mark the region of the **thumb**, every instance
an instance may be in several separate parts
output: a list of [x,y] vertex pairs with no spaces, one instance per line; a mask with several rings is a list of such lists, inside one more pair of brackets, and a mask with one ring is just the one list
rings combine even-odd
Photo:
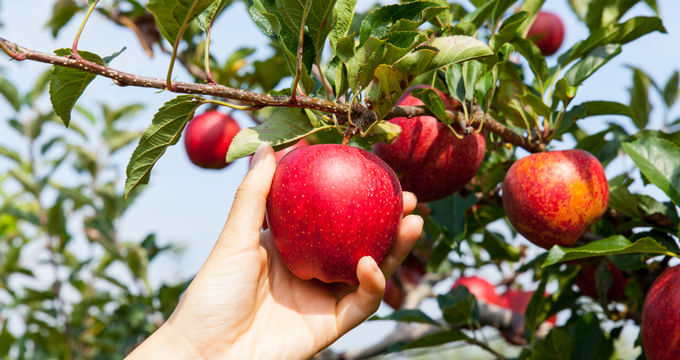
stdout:
[[220,236],[220,242],[228,238],[236,239],[237,242],[248,247],[257,247],[259,243],[259,235],[265,216],[267,198],[274,172],[276,168],[276,161],[273,149],[269,144],[261,144],[253,156],[250,168],[237,190],[227,220]]

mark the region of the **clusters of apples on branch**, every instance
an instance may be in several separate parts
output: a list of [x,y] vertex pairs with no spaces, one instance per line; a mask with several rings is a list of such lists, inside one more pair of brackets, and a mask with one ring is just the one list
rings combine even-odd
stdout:
[[[276,154],[278,164],[268,199],[266,228],[273,232],[278,250],[290,270],[300,278],[357,285],[356,268],[360,258],[369,254],[380,264],[393,246],[402,212],[402,190],[413,192],[421,203],[421,212],[430,212],[422,203],[439,200],[456,193],[476,175],[486,155],[487,144],[484,132],[466,130],[455,124],[448,126],[431,116],[420,116],[412,118],[393,118],[388,121],[401,128],[401,133],[392,144],[380,143],[373,146],[372,152],[356,147],[328,144],[311,145],[304,140]],[[502,204],[511,226],[529,241],[542,248],[577,246],[584,233],[604,215],[608,208],[609,188],[603,167],[594,156],[582,150],[563,150],[530,154],[516,161],[508,171],[502,185]],[[203,168],[220,169],[230,165],[225,160],[230,143],[241,128],[233,117],[214,109],[197,116],[188,124],[184,138],[187,154],[193,163]],[[678,268],[673,268],[659,278],[652,288],[645,304],[642,322],[643,339],[649,359],[669,359],[658,334],[676,328],[680,311],[671,311],[672,298],[680,295],[665,284],[680,282]],[[507,309],[522,316],[534,292],[509,289],[500,295],[496,293],[496,287],[480,277],[460,277],[452,287],[464,286],[482,303]],[[402,307],[405,293],[419,283],[426,272],[425,261],[410,255],[399,270],[387,281],[384,302],[396,310]],[[540,11],[527,35],[546,57],[555,54],[564,40],[564,26],[558,15]],[[595,272],[601,260],[578,261],[582,269],[575,282],[582,293],[596,300],[600,298],[595,280]],[[609,261],[606,265],[612,274],[612,282],[606,295],[606,302],[625,300],[624,290],[629,280]],[[410,93],[429,85],[409,88],[396,105],[420,106],[424,103]],[[463,105],[435,88],[448,110],[459,111]],[[522,334],[502,332],[509,342],[522,343]],[[556,323],[554,316],[546,322]]]

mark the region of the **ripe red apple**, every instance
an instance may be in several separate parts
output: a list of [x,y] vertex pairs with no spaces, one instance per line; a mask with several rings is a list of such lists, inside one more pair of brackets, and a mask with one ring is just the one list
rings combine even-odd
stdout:
[[406,292],[412,287],[416,286],[426,272],[425,266],[422,261],[413,255],[409,255],[393,275],[387,280],[383,300],[386,304],[396,310],[401,308]]
[[[579,287],[580,292],[596,300],[599,300],[599,294],[598,294],[595,274],[598,266],[599,266],[599,261],[582,260],[581,262],[582,268],[574,283]],[[607,302],[621,301],[626,299],[625,293],[625,289],[630,279],[626,279],[621,271],[612,262],[607,262],[607,265],[612,275],[612,282],[608,291],[607,292]]]
[[240,130],[240,126],[230,115],[222,113],[216,110],[211,110],[197,116],[192,119],[187,125],[185,130],[184,139],[185,148],[191,162],[200,167],[210,169],[221,169],[230,164],[226,162],[226,154],[233,139]]
[[673,360],[680,359],[680,307],[678,303],[680,296],[680,265],[667,269],[658,276],[648,291],[644,303],[642,313],[641,326],[643,350],[647,359],[652,360]]
[[539,11],[527,34],[527,38],[534,42],[544,56],[548,56],[557,52],[563,41],[565,33],[564,25],[560,17],[553,13],[543,11]]
[[283,260],[291,272],[301,279],[316,278],[327,283],[342,282],[357,285],[356,269],[361,256],[371,256],[380,265],[395,243],[398,225],[402,216],[403,206],[402,191],[396,176],[389,166],[373,154],[357,147],[329,144],[302,147],[291,152],[280,161],[274,174],[267,203],[267,219],[275,240],[275,244]]
[[493,304],[501,307],[503,303],[496,292],[495,286],[493,285],[485,279],[477,276],[472,276],[470,277],[461,277],[452,285],[452,289],[462,285],[466,287],[472,295],[474,295],[477,300],[482,301],[488,304]]
[[[412,118],[393,118],[388,121],[401,127],[401,133],[392,144],[379,143],[373,146],[373,152],[381,158],[393,168],[399,178],[403,189],[414,193],[420,202],[428,202],[438,200],[456,192],[474,177],[485,155],[486,145],[484,137],[480,134],[472,134],[460,139],[444,124],[429,115]],[[424,105],[422,101],[412,96],[411,91],[415,88],[409,88],[397,105],[412,106]],[[437,90],[448,109],[453,109],[452,105],[445,95]],[[454,125],[457,132],[462,135],[462,130]]]
[[554,245],[573,246],[586,229],[599,220],[607,209],[609,197],[608,184],[602,165],[594,156],[585,151],[576,149],[574,150],[556,151],[532,154],[517,161],[512,165],[506,175],[502,188],[502,196],[504,209],[509,220],[516,230],[534,244],[547,249]]

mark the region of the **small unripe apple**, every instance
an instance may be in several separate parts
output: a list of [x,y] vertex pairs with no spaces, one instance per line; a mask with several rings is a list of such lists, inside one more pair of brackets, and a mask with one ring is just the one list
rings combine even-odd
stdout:
[[187,154],[192,163],[200,167],[210,169],[221,169],[230,164],[226,162],[227,152],[232,141],[235,136],[240,130],[240,126],[230,115],[222,113],[216,110],[211,110],[199,115],[195,117],[187,124],[184,135],[184,143]]
[[567,247],[573,246],[577,240],[589,227],[600,219],[607,209],[609,197],[608,183],[602,165],[594,156],[583,150],[576,149],[532,154],[515,162],[508,171],[502,186],[502,195],[504,210],[510,222],[517,231],[533,243],[547,249],[555,245]]
[[539,11],[527,34],[527,38],[533,41],[540,50],[543,56],[553,55],[560,47],[563,41],[565,33],[564,25],[560,17],[553,13],[543,11]]
[[302,147],[292,151],[279,162],[272,181],[267,203],[267,219],[278,250],[284,262],[292,273],[303,280],[315,278],[327,283],[344,282],[354,285],[358,284],[356,272],[359,259],[369,255],[380,265],[395,243],[397,232],[403,209],[402,191],[397,178],[392,169],[375,155],[357,147],[329,144]]
[[[392,144],[379,143],[373,146],[373,152],[380,157],[393,168],[399,179],[403,189],[414,193],[420,202],[428,202],[438,200],[454,193],[460,189],[474,177],[485,155],[486,145],[484,137],[478,133],[467,135],[460,139],[444,124],[431,116],[420,116],[409,119],[404,117],[390,119],[389,122],[401,126],[401,133]],[[410,88],[396,104],[406,106],[420,106],[424,103],[417,98],[412,96],[411,91],[415,88]],[[444,94],[437,90],[448,109],[452,110],[453,106]],[[460,135],[464,132],[456,125],[451,125]]]
[[641,324],[643,352],[648,360],[673,360],[680,359],[680,307],[678,303],[680,296],[680,265],[667,269],[656,278],[647,293],[643,306]]
[[470,277],[462,277],[456,280],[451,289],[454,289],[459,286],[465,286],[472,295],[474,295],[477,300],[482,301],[488,304],[493,304],[501,307],[503,303],[496,292],[495,286],[493,285],[485,279],[477,276],[472,276]]
[[[596,270],[600,263],[599,261],[594,261],[586,259],[580,262],[582,268],[579,274],[576,278],[575,283],[578,287],[581,293],[596,300],[600,298],[597,290],[596,275]],[[626,299],[625,293],[625,289],[630,280],[625,278],[623,273],[611,262],[606,262],[612,276],[612,282],[607,292],[607,302],[621,301]]]

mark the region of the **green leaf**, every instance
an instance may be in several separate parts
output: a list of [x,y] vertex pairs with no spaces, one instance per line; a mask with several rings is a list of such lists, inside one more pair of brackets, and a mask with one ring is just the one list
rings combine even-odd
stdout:
[[204,103],[204,98],[191,95],[182,95],[165,103],[154,116],[152,123],[145,131],[131,157],[126,170],[125,198],[138,186],[149,183],[151,169],[164,153],[168,147],[177,143],[186,124],[192,118],[197,107]]
[[395,69],[392,65],[380,64],[374,71],[374,77],[366,89],[365,94],[367,103],[376,114],[378,120],[383,119],[395,105],[398,100],[406,90],[410,83],[408,74]]
[[642,129],[646,127],[649,121],[649,115],[652,110],[652,105],[649,99],[649,87],[654,84],[650,77],[643,71],[637,68],[631,67],[633,71],[633,86],[629,89],[630,97],[630,106],[636,114],[634,121],[635,124],[638,129]]
[[603,0],[590,1],[587,15],[585,19],[586,24],[589,28],[591,32],[601,28],[618,22],[639,0],[619,0],[617,1]]
[[232,141],[227,154],[227,162],[231,162],[239,158],[253,154],[262,143],[267,143],[273,146],[275,150],[286,147],[287,144],[298,141],[308,135],[318,131],[332,128],[336,125],[327,125],[319,127],[313,127],[308,116],[302,109],[290,108],[277,108],[264,122],[254,127],[242,129],[234,138]]
[[677,255],[666,248],[653,239],[648,237],[642,238],[633,243],[621,235],[616,235],[607,238],[595,241],[579,247],[571,248],[564,248],[558,245],[554,246],[549,252],[546,261],[542,266],[545,267],[572,260],[594,257],[603,256],[625,254],[650,254],[665,255],[677,257]]
[[438,7],[436,3],[424,1],[415,1],[406,3],[390,5],[384,6],[376,10],[370,12],[366,18],[362,21],[359,37],[359,42],[361,46],[372,37],[379,39],[383,39],[392,32],[399,32],[412,31],[418,29],[421,25],[430,20],[435,18],[440,12],[446,9],[445,7]]
[[208,32],[208,30],[215,18],[217,16],[228,6],[232,4],[233,0],[213,0],[214,2],[194,20],[195,24],[204,32]]
[[590,0],[568,0],[569,4],[571,7],[573,11],[581,21],[584,21],[586,17],[588,10],[588,4],[592,1]]
[[334,53],[336,52],[336,48],[339,41],[346,36],[349,29],[352,23],[357,0],[337,0],[335,5],[334,12],[335,23],[332,28],[328,36],[331,48]]
[[53,38],[56,38],[60,30],[72,19],[75,14],[81,10],[80,6],[78,6],[74,0],[59,0],[55,2],[52,11],[52,16],[45,26],[50,29],[51,29]]
[[608,44],[594,49],[589,52],[568,70],[565,76],[570,86],[576,87],[580,85],[597,70],[612,59],[621,53],[621,44]]
[[22,164],[22,159],[21,155],[17,152],[7,148],[3,146],[0,146],[0,156],[2,156],[12,160],[18,164]]
[[446,107],[443,101],[438,92],[431,88],[426,88],[422,89],[418,89],[411,92],[413,96],[421,100],[424,104],[437,118],[437,119],[446,124],[450,124],[451,122],[446,113]]
[[10,350],[16,339],[14,335],[9,331],[8,327],[8,321],[3,321],[2,326],[2,331],[0,331],[0,354],[9,354]]
[[532,342],[532,359],[551,360],[569,360],[575,347],[576,343],[569,335],[565,329],[561,328],[554,328],[548,335],[545,340]]
[[661,21],[658,17],[635,17],[623,23],[613,24],[599,29],[595,31],[586,39],[575,44],[564,54],[559,57],[558,62],[561,68],[563,68],[572,61],[579,59],[592,50],[598,47],[608,44],[625,44],[649,33],[656,31],[667,33]]
[[[50,99],[53,107],[56,113],[68,128],[71,117],[71,112],[75,104],[86,88],[97,75],[77,69],[58,66],[53,66],[51,69],[52,78],[50,82]],[[101,65],[107,65],[102,58],[95,54],[83,51],[78,51],[79,55],[83,58]],[[61,56],[72,55],[72,49],[59,49],[54,52]]]
[[47,215],[47,219],[46,230],[49,235],[56,236],[62,236],[66,235],[66,219],[63,206],[63,198],[58,198],[54,205],[48,210]]
[[434,70],[446,66],[469,60],[483,58],[494,54],[492,50],[484,43],[472,37],[468,36],[457,35],[453,36],[438,37],[424,44],[429,48],[438,49],[437,53],[425,69],[425,71]]
[[455,65],[448,67],[445,74],[447,88],[451,96],[455,99],[460,103],[463,103],[465,99],[465,83],[463,77],[462,64],[455,64]]
[[672,107],[677,100],[680,95],[679,87],[680,75],[677,69],[674,72],[668,80],[662,92],[662,95],[667,108]]
[[162,35],[168,42],[174,46],[183,24],[187,24],[204,11],[216,0],[149,0],[147,7],[148,11],[154,15],[155,21]]
[[21,102],[18,91],[14,85],[10,81],[0,74],[0,92],[14,109],[15,111],[19,111],[21,106]]
[[403,349],[410,349],[422,347],[426,347],[440,345],[452,342],[459,341],[472,341],[472,339],[460,330],[453,329],[424,336],[420,338],[405,345]]
[[537,47],[533,41],[520,37],[512,39],[511,43],[517,50],[528,62],[534,76],[538,79],[541,84],[545,81],[549,73],[547,63],[545,57],[541,54],[541,50]]
[[567,111],[558,131],[559,134],[567,130],[575,121],[593,116],[610,115],[619,115],[626,116],[634,120],[636,116],[633,110],[628,106],[617,102],[607,101],[588,101],[573,107],[568,111]]
[[478,311],[475,296],[471,294],[466,286],[458,286],[446,294],[437,296],[437,301],[442,310],[444,319],[449,324],[464,324],[477,323]]
[[659,188],[667,195],[676,206],[680,206],[680,146],[666,140],[658,138],[643,138],[631,143],[622,143],[623,150],[629,155],[646,179]]
[[369,319],[370,321],[379,320],[390,320],[404,322],[413,322],[431,324],[431,325],[440,326],[441,324],[434,320],[419,309],[402,309],[394,312],[386,316],[374,316]]
[[[417,32],[398,32],[396,33],[390,33],[385,39],[381,39],[374,37],[369,38],[361,47],[357,49],[353,56],[346,62],[349,87],[356,92],[364,88],[373,80],[376,68],[382,64],[391,65],[410,52],[416,46],[422,43],[427,39],[424,34]],[[397,66],[396,70],[401,70]]]

